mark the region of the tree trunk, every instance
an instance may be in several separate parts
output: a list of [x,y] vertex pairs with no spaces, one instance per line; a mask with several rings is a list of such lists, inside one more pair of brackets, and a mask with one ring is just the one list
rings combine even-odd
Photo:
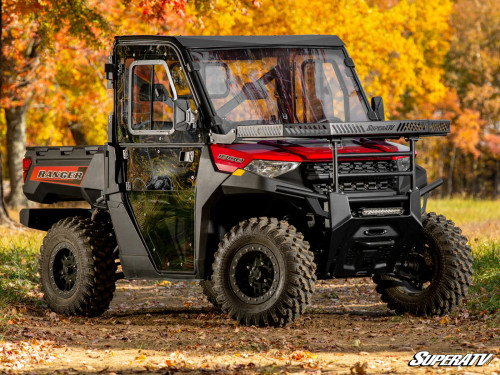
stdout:
[[10,191],[9,195],[6,200],[7,204],[12,207],[18,207],[26,204],[27,202],[22,190],[23,182],[23,171],[22,164],[26,149],[25,145],[26,137],[26,121],[28,104],[4,109],[5,113],[7,128],[7,164],[9,169]]
[[3,176],[2,171],[3,173],[2,166],[3,166],[2,162],[2,158],[1,151],[0,152],[0,224],[2,224],[10,220],[9,216],[4,203],[3,196]]
[[88,145],[85,132],[84,132],[82,128],[83,128],[82,124],[76,122],[72,122],[69,126],[70,131],[72,135],[76,145]]
[[453,192],[453,176],[454,172],[456,155],[457,151],[457,147],[453,146],[452,154],[450,162],[448,179],[447,192],[447,193],[450,198]]
[[[1,150],[0,151],[0,224],[10,223],[11,221],[7,211],[4,203],[3,182],[3,164]],[[1,85],[3,81],[3,67],[2,40],[0,37],[0,103],[2,95],[1,89]],[[0,30],[2,30],[2,1],[0,0]],[[0,116],[1,114],[1,105],[0,107]]]
[[494,180],[494,184],[493,188],[492,197],[493,199],[497,199],[498,193],[499,195],[500,181],[500,175],[499,171],[500,165],[500,161],[497,161],[497,168],[495,168]]

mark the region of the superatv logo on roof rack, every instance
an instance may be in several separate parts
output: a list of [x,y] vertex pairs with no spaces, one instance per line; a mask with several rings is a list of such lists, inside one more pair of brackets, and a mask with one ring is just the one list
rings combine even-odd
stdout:
[[369,131],[381,132],[384,131],[391,131],[396,126],[394,125],[369,125],[367,129]]
[[54,183],[68,185],[80,186],[87,171],[88,167],[84,166],[67,166],[63,167],[51,166],[46,166],[44,167],[35,167],[31,175],[31,180],[36,181],[50,183]]

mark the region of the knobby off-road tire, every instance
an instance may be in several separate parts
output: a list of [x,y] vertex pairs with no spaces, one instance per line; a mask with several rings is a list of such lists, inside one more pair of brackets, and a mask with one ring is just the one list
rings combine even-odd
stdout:
[[200,285],[204,294],[209,302],[216,308],[220,308],[221,306],[217,301],[214,288],[213,285],[213,281],[211,280],[202,280],[201,282],[200,280]]
[[115,289],[116,273],[117,267],[113,253],[116,243],[111,223],[95,221],[81,217],[70,217],[57,222],[48,232],[42,243],[39,265],[39,271],[44,299],[50,308],[57,313],[69,315],[98,316],[106,311],[112,299]]
[[303,235],[285,221],[265,217],[263,218],[253,218],[241,222],[227,233],[219,245],[213,265],[213,274],[214,290],[217,302],[221,305],[222,310],[228,313],[230,317],[244,325],[271,326],[283,326],[295,320],[303,313],[310,302],[316,281],[314,255],[309,250],[309,244],[303,239]]
[[461,229],[455,226],[453,222],[435,213],[429,213],[422,216],[424,239],[424,245],[433,261],[432,268],[432,277],[426,288],[420,290],[406,281],[387,276],[376,276],[372,279],[377,284],[376,289],[381,295],[382,301],[386,302],[389,308],[399,314],[408,313],[419,316],[428,315],[444,315],[460,304],[466,295],[471,282],[472,272],[472,263],[471,250],[467,243],[466,237],[462,235]]

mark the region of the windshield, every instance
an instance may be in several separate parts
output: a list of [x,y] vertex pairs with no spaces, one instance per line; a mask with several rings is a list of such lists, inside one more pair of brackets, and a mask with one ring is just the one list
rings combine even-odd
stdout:
[[361,90],[353,76],[352,70],[344,64],[345,54],[339,49],[311,48],[252,48],[225,50],[197,51],[192,53],[193,59],[200,63],[200,74],[217,115],[222,119],[222,127],[225,132],[238,125],[335,122],[368,121],[367,108]]

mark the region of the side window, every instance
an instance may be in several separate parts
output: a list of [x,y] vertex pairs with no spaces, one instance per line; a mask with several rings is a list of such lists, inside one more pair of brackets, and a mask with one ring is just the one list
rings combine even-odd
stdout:
[[[128,143],[202,143],[203,139],[200,125],[201,121],[187,77],[178,55],[174,48],[166,45],[151,46],[133,45],[118,46],[116,53],[120,63],[118,67],[118,76],[116,88],[116,113],[118,125],[117,134],[119,142]],[[173,107],[174,101],[180,99],[189,100],[192,112],[196,117],[197,124],[184,131],[175,131],[173,126],[174,114]]]
[[130,92],[129,111],[129,130],[131,134],[155,134],[164,133],[169,134],[173,133],[173,103],[177,98],[177,93],[166,62],[159,60],[146,60],[142,61],[134,61],[129,68],[131,84],[129,88]]

